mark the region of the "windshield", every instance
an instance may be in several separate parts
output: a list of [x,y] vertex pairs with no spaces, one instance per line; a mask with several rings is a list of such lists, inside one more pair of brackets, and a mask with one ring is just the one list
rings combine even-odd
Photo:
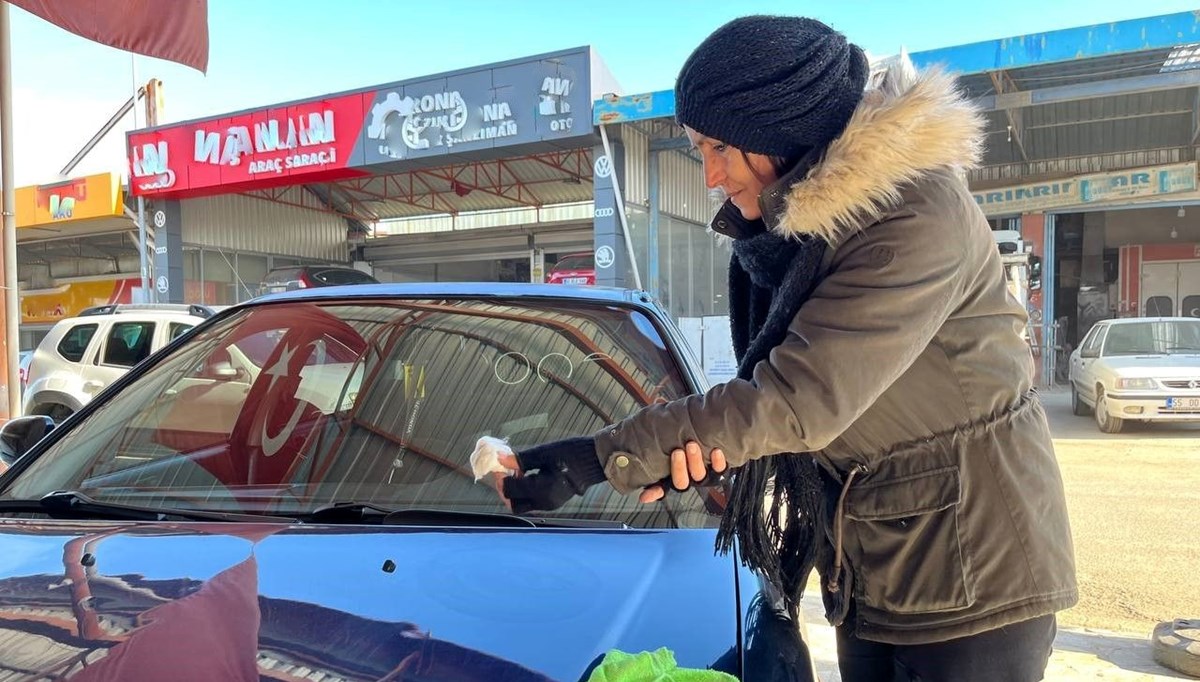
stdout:
[[[250,308],[200,333],[110,399],[24,470],[0,497],[30,500],[55,490],[77,490],[97,500],[150,506],[250,513],[303,514],[335,501],[369,503],[390,509],[414,508],[477,512],[506,512],[493,487],[473,480],[468,459],[478,438],[487,435],[505,438],[516,448],[593,432],[650,403],[682,397],[691,391],[674,357],[650,319],[638,311],[606,305],[446,300],[394,301],[288,302]],[[621,521],[637,528],[711,524],[699,492],[673,495],[669,505],[643,505],[604,486],[597,486],[548,517]]]
[[264,284],[280,284],[299,280],[301,273],[300,269],[295,268],[290,269],[276,270],[269,272],[264,279]]
[[1200,320],[1155,320],[1111,325],[1103,349],[1103,356],[1167,354],[1182,352],[1200,352]]
[[326,269],[314,269],[310,271],[313,279],[320,284],[329,286],[342,285],[373,284],[378,282],[372,277],[357,270],[346,268],[330,268]]
[[565,257],[557,262],[553,269],[560,271],[567,270],[583,270],[590,269],[594,267],[593,257],[589,254]]

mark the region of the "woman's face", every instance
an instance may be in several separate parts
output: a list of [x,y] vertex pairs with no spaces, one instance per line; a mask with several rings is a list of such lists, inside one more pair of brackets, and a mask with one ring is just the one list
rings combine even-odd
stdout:
[[763,189],[779,179],[768,156],[743,152],[718,140],[703,135],[684,125],[685,131],[693,147],[701,153],[707,187],[711,190],[719,189],[737,208],[747,221],[762,218],[758,198]]

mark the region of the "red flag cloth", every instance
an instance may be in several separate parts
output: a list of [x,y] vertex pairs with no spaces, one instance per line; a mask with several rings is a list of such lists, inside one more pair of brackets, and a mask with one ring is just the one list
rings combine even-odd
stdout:
[[248,559],[213,576],[197,592],[157,607],[142,616],[143,623],[126,640],[112,648],[107,656],[91,663],[70,678],[74,682],[129,682],[159,680],[186,682],[260,682],[257,661],[261,616],[258,599],[257,559],[252,554]]
[[127,51],[179,63],[206,73],[209,55],[207,0],[8,0],[12,4],[82,37]]

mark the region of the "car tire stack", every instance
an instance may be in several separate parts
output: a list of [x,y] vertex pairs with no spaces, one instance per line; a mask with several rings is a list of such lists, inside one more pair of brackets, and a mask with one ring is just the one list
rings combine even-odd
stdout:
[[1200,620],[1179,620],[1162,623],[1155,628],[1152,639],[1154,660],[1161,665],[1186,675],[1200,678]]

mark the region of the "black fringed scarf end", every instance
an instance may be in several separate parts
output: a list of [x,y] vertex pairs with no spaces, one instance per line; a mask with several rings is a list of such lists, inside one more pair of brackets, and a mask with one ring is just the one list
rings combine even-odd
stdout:
[[[823,544],[821,520],[824,506],[822,479],[810,453],[757,453],[765,455],[742,466],[735,474],[717,538],[717,550],[725,554],[732,549],[736,537],[743,563],[757,571],[779,589],[792,616],[796,615],[807,579],[817,561]],[[820,238],[791,239],[763,229],[759,233],[734,241],[729,274],[730,313],[734,350],[739,363],[738,378],[752,381],[755,366],[769,356],[770,351],[784,341],[792,321],[817,284],[819,268],[827,246]]]

